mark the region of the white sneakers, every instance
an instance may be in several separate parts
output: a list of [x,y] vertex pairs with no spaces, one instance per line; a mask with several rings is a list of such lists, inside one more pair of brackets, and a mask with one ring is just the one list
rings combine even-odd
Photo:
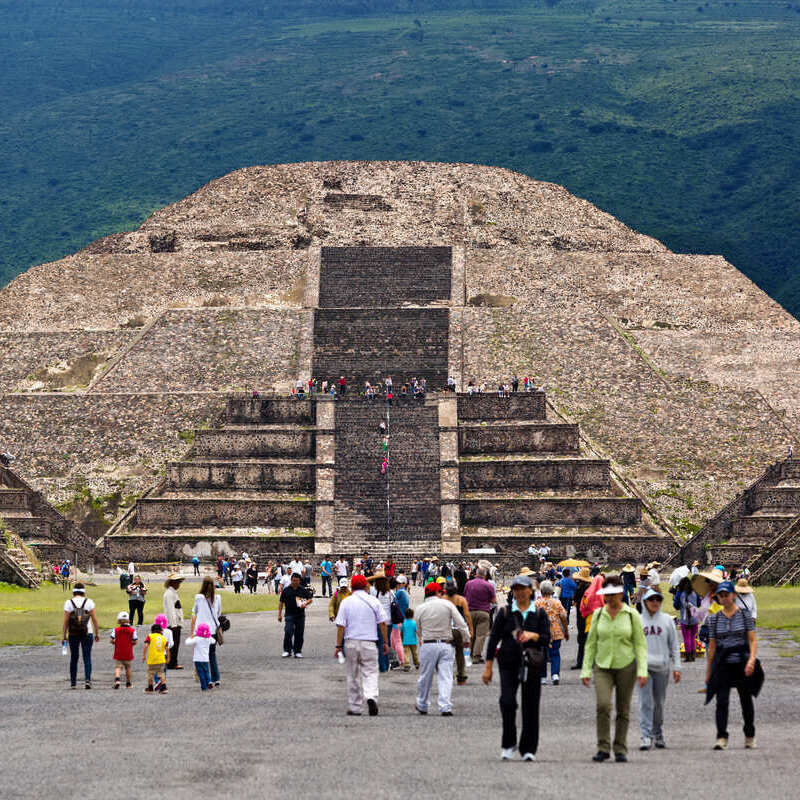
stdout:
[[552,675],[552,685],[559,685],[560,681],[560,677],[559,674],[554,674],[556,675]]
[[651,749],[653,742],[651,738],[646,736],[642,736],[639,749],[642,751],[646,751]]
[[532,762],[536,760],[535,755],[529,752],[522,755],[522,760],[524,761],[528,761]]
[[716,742],[713,748],[715,750],[723,750],[727,749],[728,743],[727,738],[719,737]]
[[512,748],[503,748],[501,751],[501,760],[511,760],[514,756],[515,748],[511,747]]
[[745,749],[757,749],[756,739],[754,735],[753,737],[745,737]]
[[287,651],[283,651],[282,656],[282,658],[286,658],[291,656],[290,652]]
[[294,656],[296,658],[303,658],[303,654],[301,653],[295,653]]

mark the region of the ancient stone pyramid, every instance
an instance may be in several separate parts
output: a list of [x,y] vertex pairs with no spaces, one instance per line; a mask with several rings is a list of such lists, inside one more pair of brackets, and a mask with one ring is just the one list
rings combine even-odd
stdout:
[[[800,324],[720,256],[677,255],[559,187],[501,169],[469,165],[373,162],[327,162],[247,168],[227,175],[150,217],[138,230],[101,239],[73,256],[29,270],[0,292],[0,443],[17,454],[16,468],[54,503],[68,499],[76,484],[132,497],[150,491],[115,528],[120,537],[178,537],[160,555],[173,557],[226,541],[224,534],[259,532],[276,547],[306,550],[364,546],[455,551],[486,545],[511,554],[533,541],[560,538],[568,552],[665,555],[782,455],[800,430]],[[390,373],[397,380],[426,377],[430,389],[440,389],[451,376],[462,393],[470,380],[496,391],[497,383],[530,376],[539,391],[516,403],[428,394],[424,402],[395,408],[393,444],[407,460],[392,470],[389,489],[358,459],[386,406],[314,401],[293,412],[276,399],[241,405],[253,388],[286,396],[299,378],[335,379],[342,373],[354,389]],[[391,500],[388,517],[358,501],[371,497]],[[303,450],[280,454],[280,436],[306,441]]]

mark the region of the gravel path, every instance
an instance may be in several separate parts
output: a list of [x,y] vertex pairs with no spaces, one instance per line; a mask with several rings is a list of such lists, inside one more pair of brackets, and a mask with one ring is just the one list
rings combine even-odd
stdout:
[[[562,686],[543,686],[541,743],[536,764],[499,763],[500,726],[497,683],[487,689],[480,682],[480,667],[472,667],[468,685],[454,688],[455,717],[419,716],[413,710],[415,675],[395,671],[381,677],[380,717],[345,717],[344,668],[333,660],[334,628],[326,619],[326,607],[318,600],[310,609],[304,660],[280,659],[282,629],[274,613],[236,614],[220,657],[222,689],[202,695],[189,669],[170,675],[168,696],[144,696],[143,666],[137,662],[134,689],[112,691],[111,647],[104,642],[94,648],[94,690],[68,691],[67,664],[58,647],[0,648],[0,721],[3,797],[37,798],[57,792],[61,800],[129,795],[188,798],[201,796],[378,798],[446,791],[449,796],[485,796],[487,792],[517,798],[530,791],[552,795],[639,798],[645,794],[678,800],[725,793],[726,798],[797,797],[795,769],[800,728],[800,657],[778,653],[798,653],[780,632],[762,632],[761,654],[768,680],[757,705],[758,750],[744,751],[738,699],[732,699],[731,742],[728,752],[713,752],[713,707],[704,708],[699,693],[705,663],[686,664],[683,682],[669,689],[665,726],[667,751],[638,752],[638,725],[631,724],[628,765],[590,763],[594,749],[594,692],[581,687],[575,671],[564,670]],[[571,664],[575,652],[572,640],[564,649],[564,664]]]

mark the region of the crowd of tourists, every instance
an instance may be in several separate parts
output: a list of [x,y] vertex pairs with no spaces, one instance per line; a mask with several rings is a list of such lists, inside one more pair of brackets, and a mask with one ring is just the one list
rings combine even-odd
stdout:
[[[414,559],[405,573],[391,556],[377,561],[366,552],[350,564],[343,555],[332,561],[325,556],[317,566],[301,556],[271,565],[280,575],[274,588],[279,594],[277,619],[284,627],[282,658],[303,658],[306,612],[315,600],[317,571],[336,632],[334,656],[346,666],[347,715],[378,715],[379,676],[391,670],[417,673],[413,706],[420,716],[432,712],[432,687],[436,676],[435,709],[445,718],[454,714],[453,687],[467,684],[469,666],[482,665],[481,681],[489,686],[497,673],[500,689],[501,759],[535,760],[539,738],[539,710],[543,685],[560,686],[564,680],[560,648],[574,634],[577,640],[576,661],[569,665],[587,688],[593,683],[596,697],[597,761],[627,761],[630,711],[634,689],[639,690],[640,750],[667,747],[663,716],[669,683],[681,680],[682,664],[706,655],[704,701],[715,701],[716,749],[727,749],[730,693],[735,688],[742,708],[745,748],[756,747],[754,702],[765,676],[758,660],[755,595],[745,574],[729,575],[721,564],[704,571],[697,562],[672,570],[664,593],[660,563],[628,564],[613,572],[601,566],[558,566],[547,560],[549,549],[536,548],[536,557],[503,588],[491,561],[441,563],[437,557]],[[137,574],[126,587],[130,610],[120,611],[110,641],[113,648],[114,688],[132,687],[134,657],[142,633],[141,658],[146,666],[145,692],[168,692],[168,671],[184,669],[179,660],[184,619],[178,592],[184,577],[172,572],[165,581],[161,610],[148,630],[139,632],[147,590]],[[217,650],[230,623],[222,614],[220,586],[239,583],[240,563],[255,565],[244,553],[241,559],[221,559],[215,576],[205,575],[194,599],[186,646],[191,648],[195,676],[203,692],[221,686]],[[79,661],[82,656],[86,689],[91,688],[92,650],[100,635],[95,605],[78,582],[64,608],[63,628],[64,652],[69,651],[70,686],[76,688]],[[421,585],[423,600],[414,607],[412,588]],[[676,615],[664,612],[665,597]]]

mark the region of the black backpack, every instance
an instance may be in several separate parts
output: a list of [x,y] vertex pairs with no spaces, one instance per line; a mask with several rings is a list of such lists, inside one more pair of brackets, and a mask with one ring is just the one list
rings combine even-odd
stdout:
[[90,612],[86,610],[86,598],[84,598],[84,602],[80,607],[75,605],[73,598],[70,601],[72,605],[72,610],[69,615],[68,624],[68,636],[83,638],[88,635],[89,627]]

